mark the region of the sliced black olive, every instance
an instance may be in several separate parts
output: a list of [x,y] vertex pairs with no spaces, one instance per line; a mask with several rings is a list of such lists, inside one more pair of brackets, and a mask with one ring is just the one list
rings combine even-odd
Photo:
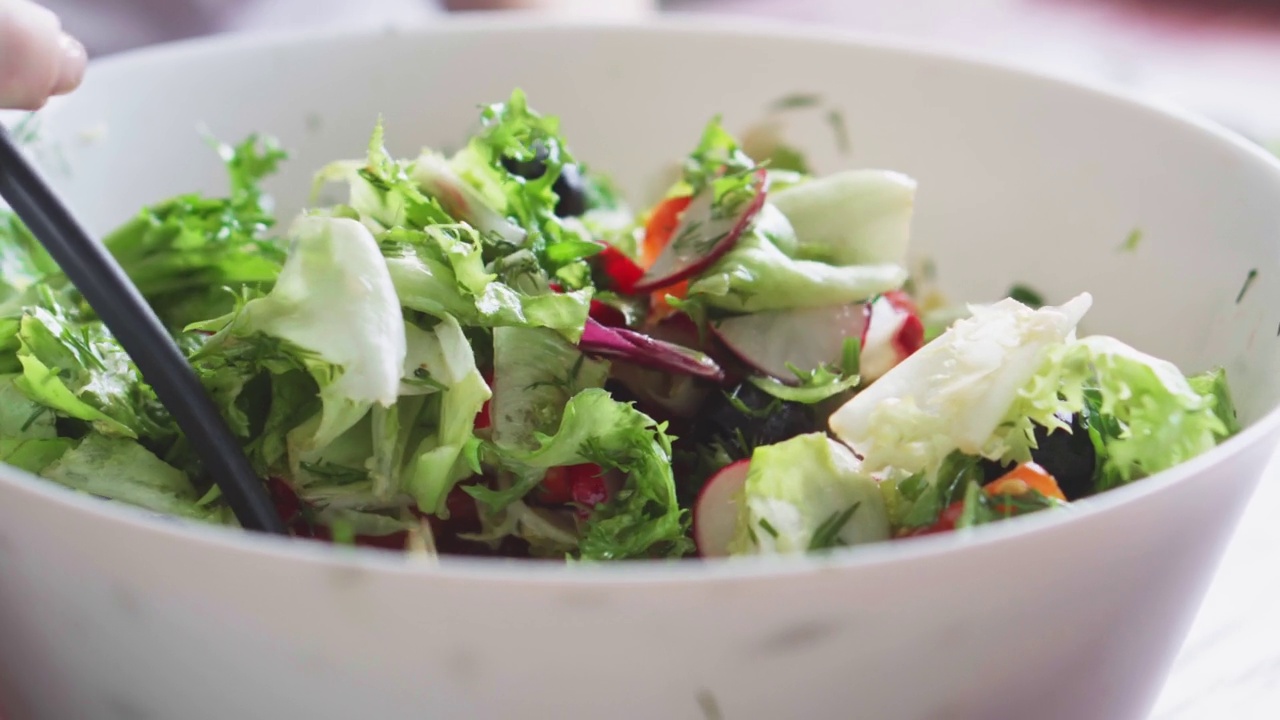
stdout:
[[[1052,432],[1041,426],[1036,426],[1035,435],[1037,446],[1032,452],[1032,460],[1054,477],[1067,499],[1072,501],[1094,494],[1094,476],[1096,460],[1096,451],[1086,429],[1077,415],[1070,418],[1071,431],[1057,430]],[[979,464],[984,474],[984,482],[991,482],[1007,474],[1012,468],[991,460],[984,460]],[[1060,416],[1065,421],[1069,418]]]
[[534,158],[526,160],[518,160],[506,156],[502,157],[502,164],[512,174],[531,180],[539,178],[546,172],[545,159],[547,154],[545,148],[539,145],[536,150]]
[[[585,181],[579,168],[575,165],[567,164],[562,167],[561,173],[551,187],[558,197],[555,213],[560,217],[575,217],[583,215],[587,210],[587,198]],[[528,160],[518,160],[508,157],[503,157],[502,164],[511,173],[530,180],[540,178],[546,171],[545,159],[547,154],[544,148],[538,147],[535,157]]]
[[558,199],[555,211],[558,217],[579,217],[587,212],[587,198],[584,178],[576,165],[564,165],[559,176],[553,184],[552,189],[556,192]]
[[1067,499],[1072,501],[1094,494],[1094,475],[1097,457],[1095,447],[1078,414],[1071,418],[1071,431],[1061,430],[1050,432],[1041,426],[1036,429],[1037,448],[1032,451],[1032,459],[1054,477]]
[[781,401],[769,395],[750,383],[743,383],[728,392],[713,392],[693,422],[700,443],[719,442],[742,457],[747,457],[755,447],[774,444],[815,430],[815,417],[809,406],[798,403]]

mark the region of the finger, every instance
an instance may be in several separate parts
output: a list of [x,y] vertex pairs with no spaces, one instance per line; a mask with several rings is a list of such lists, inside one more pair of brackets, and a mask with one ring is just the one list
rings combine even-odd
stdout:
[[[65,59],[69,62],[68,51],[62,48],[60,22],[55,14],[29,0],[0,0],[0,107],[22,109],[37,109],[44,104],[60,80]],[[68,71],[69,81],[75,73]]]
[[60,58],[58,75],[52,91],[53,95],[61,95],[70,92],[79,86],[83,78],[87,62],[87,53],[82,43],[64,32],[59,39]]

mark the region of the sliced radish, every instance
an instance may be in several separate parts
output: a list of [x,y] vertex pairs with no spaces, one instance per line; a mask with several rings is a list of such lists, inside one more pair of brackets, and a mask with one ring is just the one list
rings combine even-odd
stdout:
[[713,325],[714,332],[733,353],[758,371],[782,381],[798,381],[788,364],[803,372],[810,372],[823,365],[838,367],[841,363],[847,337],[862,340],[867,324],[867,315],[863,303],[765,312],[729,318]]
[[495,233],[505,242],[519,246],[525,242],[527,235],[525,231],[492,208],[478,190],[469,185],[454,172],[444,157],[431,153],[425,153],[414,163],[413,178],[426,194],[436,199],[450,215],[467,223],[483,233]]
[[726,557],[730,554],[728,548],[736,533],[739,510],[739,501],[746,483],[750,461],[743,459],[724,467],[713,476],[702,489],[695,503],[693,515],[693,535],[699,554],[703,557]]
[[714,206],[714,189],[709,187],[693,197],[683,212],[674,234],[645,274],[633,288],[635,292],[647,292],[674,284],[697,273],[717,260],[732,248],[764,205],[768,176],[763,168],[755,173],[752,179],[754,196],[733,212],[726,214],[724,208]]
[[863,339],[860,360],[860,374],[866,383],[882,376],[923,345],[923,325],[912,301],[904,293],[888,293],[874,300],[870,308],[870,317]]
[[610,328],[588,317],[578,347],[586,354],[623,360],[642,366],[678,374],[702,378],[718,382],[724,377],[723,370],[712,360],[704,354],[686,347],[660,341],[640,333],[623,328]]

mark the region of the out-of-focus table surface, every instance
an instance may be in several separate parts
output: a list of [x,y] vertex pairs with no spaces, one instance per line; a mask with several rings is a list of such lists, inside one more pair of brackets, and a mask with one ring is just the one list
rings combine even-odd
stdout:
[[[728,13],[781,18],[908,37],[1010,59],[1053,72],[1126,85],[1133,90],[1192,108],[1267,143],[1280,140],[1280,0],[667,0],[667,10]],[[1274,720],[1280,717],[1280,506],[1280,458],[1270,469],[1242,522],[1152,716],[1152,720]]]

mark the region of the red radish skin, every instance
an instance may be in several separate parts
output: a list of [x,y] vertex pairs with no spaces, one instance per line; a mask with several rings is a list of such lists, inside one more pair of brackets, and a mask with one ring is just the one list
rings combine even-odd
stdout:
[[[648,292],[672,285],[692,276],[709,266],[734,247],[741,236],[749,227],[763,206],[767,195],[768,175],[762,167],[753,177],[756,193],[726,228],[727,219],[713,219],[712,189],[708,188],[692,199],[684,210],[672,240],[668,243],[634,288],[634,292]],[[708,236],[715,238],[720,231],[723,235],[708,248],[699,247]],[[687,234],[691,239],[681,240]],[[696,227],[701,231],[690,230]]]
[[868,308],[869,317],[866,329],[863,334],[860,373],[866,383],[877,379],[920,348],[924,339],[924,328],[914,304],[905,293],[887,293],[874,301]]
[[749,460],[743,459],[724,467],[713,476],[701,490],[694,505],[693,524],[694,538],[700,557],[728,557],[729,545],[736,533],[738,517],[738,498],[744,488],[749,469]]

